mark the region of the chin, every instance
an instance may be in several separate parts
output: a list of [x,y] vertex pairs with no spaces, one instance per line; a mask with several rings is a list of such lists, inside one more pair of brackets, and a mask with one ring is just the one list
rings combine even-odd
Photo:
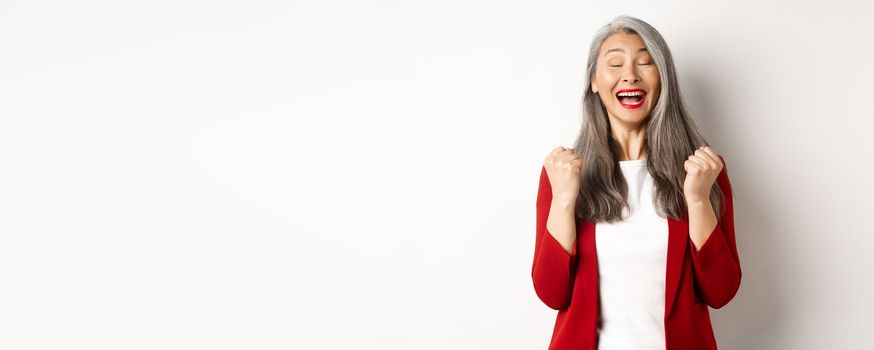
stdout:
[[649,118],[651,114],[652,110],[629,111],[625,110],[620,110],[618,114],[613,112],[614,117],[626,123],[634,124],[642,122]]

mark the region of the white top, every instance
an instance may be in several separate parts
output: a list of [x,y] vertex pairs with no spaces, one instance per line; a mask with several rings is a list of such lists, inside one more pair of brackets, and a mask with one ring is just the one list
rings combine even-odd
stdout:
[[[668,233],[667,219],[657,215],[652,202],[654,187],[653,180],[646,167],[646,159],[638,160],[619,161],[619,166],[629,187],[628,199],[632,213],[621,221],[612,224],[599,222],[595,224],[595,235],[599,274],[600,317],[598,350],[665,349],[664,317],[666,264]],[[624,209],[623,214],[627,215],[628,211]]]

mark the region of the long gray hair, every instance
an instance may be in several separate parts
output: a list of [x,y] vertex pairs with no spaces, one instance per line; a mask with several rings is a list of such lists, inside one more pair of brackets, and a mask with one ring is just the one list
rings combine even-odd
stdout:
[[[601,46],[606,38],[620,31],[639,35],[658,69],[661,87],[656,104],[644,122],[646,129],[644,148],[647,155],[646,166],[654,181],[655,191],[653,201],[658,215],[680,220],[688,217],[683,189],[685,176],[684,163],[700,146],[709,146],[685,107],[679,88],[676,71],[668,46],[659,32],[649,24],[634,17],[622,15],[615,18],[596,33],[590,48],[586,75],[585,92],[582,98],[583,120],[579,135],[573,148],[583,162],[580,191],[576,205],[576,217],[594,222],[604,221],[613,222],[621,220],[623,208],[630,209],[627,199],[628,188],[618,164],[618,157],[621,147],[613,137],[606,109],[598,95],[591,90],[591,80],[596,71],[596,65]],[[718,220],[721,220],[725,200],[718,184],[714,183],[709,196]]]

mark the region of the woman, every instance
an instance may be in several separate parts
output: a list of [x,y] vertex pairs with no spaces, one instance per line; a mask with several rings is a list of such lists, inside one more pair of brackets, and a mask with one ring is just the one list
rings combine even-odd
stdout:
[[535,293],[548,306],[558,311],[549,349],[697,349],[717,349],[710,321],[708,307],[719,308],[730,302],[740,287],[741,269],[735,241],[731,187],[723,157],[710,148],[684,107],[671,55],[662,36],[645,21],[621,15],[598,31],[589,50],[586,91],[583,97],[583,124],[574,148],[557,147],[544,159],[537,198],[536,240],[532,276]]

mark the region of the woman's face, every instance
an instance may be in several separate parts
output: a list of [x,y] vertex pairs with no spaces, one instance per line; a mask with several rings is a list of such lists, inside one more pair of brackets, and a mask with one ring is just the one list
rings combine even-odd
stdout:
[[[639,35],[620,32],[609,36],[602,44],[596,63],[595,73],[591,80],[593,91],[598,93],[602,102],[605,106],[612,122],[618,121],[631,125],[638,125],[649,116],[658,99],[660,88],[660,78],[658,69],[646,49]],[[624,97],[628,92],[632,96]]]

